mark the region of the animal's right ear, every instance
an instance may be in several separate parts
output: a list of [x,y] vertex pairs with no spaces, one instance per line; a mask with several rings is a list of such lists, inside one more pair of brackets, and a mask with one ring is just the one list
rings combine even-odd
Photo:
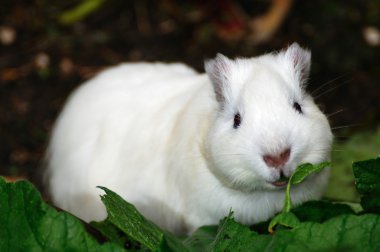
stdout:
[[311,55],[310,51],[302,48],[300,46],[298,43],[294,43],[288,47],[285,52],[285,58],[290,61],[297,77],[302,85],[305,84],[309,76],[310,69],[311,63]]
[[232,61],[230,59],[219,53],[214,59],[205,61],[205,69],[213,85],[217,101],[220,103],[222,108],[226,102],[231,99],[229,94],[231,94],[230,86],[229,81],[231,70]]

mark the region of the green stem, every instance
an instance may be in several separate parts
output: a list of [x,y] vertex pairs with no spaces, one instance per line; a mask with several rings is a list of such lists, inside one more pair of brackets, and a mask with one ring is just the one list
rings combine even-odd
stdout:
[[291,208],[291,202],[290,193],[291,181],[292,179],[290,178],[288,183],[287,186],[286,191],[286,195],[284,201],[283,211],[281,212],[285,213],[289,212]]

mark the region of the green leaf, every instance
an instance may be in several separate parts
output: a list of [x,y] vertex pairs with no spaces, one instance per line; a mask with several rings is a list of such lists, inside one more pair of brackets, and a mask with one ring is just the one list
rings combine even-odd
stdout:
[[171,234],[162,230],[156,225],[142,216],[133,205],[129,203],[112,191],[104,187],[98,187],[105,191],[105,195],[101,195],[101,199],[105,205],[108,213],[107,221],[112,224],[123,232],[133,240],[139,242],[144,247],[152,251],[159,251],[171,249],[179,251],[187,251],[186,247],[182,244],[180,240],[175,237]]
[[248,228],[236,222],[229,216],[221,222],[217,236],[210,250],[199,250],[202,251],[283,251],[287,252],[300,251],[316,251],[363,251],[365,252],[380,251],[380,215],[368,214],[358,216],[351,214],[341,214],[322,223],[312,222],[304,222],[300,223],[292,229],[279,229],[272,235],[259,235]]
[[317,165],[309,164],[311,163],[302,164],[297,167],[295,171],[290,178],[286,189],[283,209],[281,213],[274,217],[269,224],[268,229],[269,233],[273,233],[273,228],[277,225],[281,225],[292,228],[298,225],[299,221],[297,217],[292,213],[290,213],[291,206],[291,202],[290,189],[292,185],[298,184],[302,182],[306,177],[313,173],[320,171],[326,167],[330,166],[330,162],[324,162]]
[[214,240],[217,234],[218,228],[218,226],[203,226],[191,234],[191,236],[187,237],[183,242],[186,247],[191,248],[191,251],[209,251],[211,248],[211,244]]
[[269,233],[273,233],[274,232],[273,229],[275,226],[280,225],[285,227],[292,228],[296,227],[300,224],[300,220],[298,219],[296,215],[291,212],[282,212],[274,217],[269,224],[268,231]]
[[308,163],[302,164],[298,166],[296,170],[292,175],[290,179],[291,186],[292,185],[298,184],[300,183],[308,176],[313,173],[314,173],[318,172],[327,167],[331,165],[331,163],[329,162],[325,162],[315,165]]
[[377,158],[353,163],[353,169],[356,180],[356,187],[358,191],[361,195],[361,204],[364,210],[368,212],[380,213],[380,157]]
[[[292,208],[290,212],[294,214],[301,222],[315,222],[322,223],[330,219],[341,215],[348,214],[355,214],[355,212],[350,205],[338,203],[335,203],[327,201],[308,201],[294,208]],[[268,234],[268,227],[270,223],[275,217],[273,219],[268,221],[259,223],[252,225],[251,229],[261,234]]]
[[102,200],[107,209],[108,216],[107,221],[111,223],[121,230],[130,237],[134,240],[140,242],[142,245],[151,250],[155,250],[159,247],[164,234],[157,226],[143,217],[132,204],[129,203],[112,191],[104,187],[98,187],[105,191],[106,194],[101,196],[101,200]]
[[164,231],[164,235],[159,248],[155,251],[160,251],[164,252],[175,251],[185,252],[191,250],[183,244],[183,242],[172,234],[166,231]]
[[329,201],[310,201],[292,209],[291,212],[297,216],[300,221],[305,222],[307,221],[312,222],[316,222],[321,223],[335,217],[345,214],[355,214],[354,210],[348,205],[344,204],[328,202]]
[[380,193],[380,157],[377,158],[353,163],[353,167],[354,175],[356,179],[356,188],[360,194],[375,193]]
[[380,216],[371,214],[367,214],[362,216],[348,215],[341,215],[327,221],[322,224],[313,222],[307,222],[301,223],[293,229],[289,230],[285,229],[281,229],[275,232],[269,246],[263,247],[259,251],[283,251],[287,252],[298,251],[365,251],[371,252],[376,251],[380,251]]
[[125,251],[116,244],[108,243],[100,245],[86,230],[82,222],[66,212],[58,212],[43,202],[39,193],[30,182],[25,181],[21,181],[14,183],[7,183],[0,177],[0,251]]
[[238,223],[232,218],[232,212],[229,216],[222,220],[219,226],[218,233],[215,239],[211,245],[210,251],[216,251],[214,252],[225,251],[262,251],[261,248],[266,247],[270,241],[271,237],[268,235],[259,235],[255,232],[250,230],[249,228]]
[[380,213],[380,196],[377,194],[369,194],[361,197],[361,201],[360,203],[363,208],[363,209],[365,212],[376,213]]
[[327,167],[331,165],[331,163],[329,162],[324,162],[319,164],[315,165],[308,163],[299,165],[296,169],[295,171],[290,178],[287,186],[286,191],[284,203],[283,212],[289,212],[291,208],[291,204],[290,189],[292,185],[298,184],[302,182],[306,177],[313,173],[318,172]]
[[99,231],[107,240],[111,241],[116,244],[127,249],[129,250],[127,251],[137,251],[142,248],[141,247],[140,243],[136,242],[132,240],[122,231],[115,226],[110,222],[107,220],[103,220],[105,221],[97,222],[91,222],[91,226]]

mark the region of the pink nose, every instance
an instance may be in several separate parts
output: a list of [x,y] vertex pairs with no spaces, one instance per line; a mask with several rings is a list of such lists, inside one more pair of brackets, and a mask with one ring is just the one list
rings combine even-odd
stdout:
[[280,154],[278,155],[265,155],[264,154],[263,159],[268,166],[271,167],[279,168],[283,167],[288,160],[291,152],[290,148],[288,148]]

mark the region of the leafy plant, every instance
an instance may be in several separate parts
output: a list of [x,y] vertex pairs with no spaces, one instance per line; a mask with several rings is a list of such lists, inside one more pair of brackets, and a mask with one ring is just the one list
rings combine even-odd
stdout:
[[24,181],[13,183],[7,183],[0,177],[0,251],[116,251],[124,251],[122,247],[112,243],[99,244],[94,237],[87,232],[83,223],[69,213],[57,211],[42,201],[41,196],[31,183]]
[[330,162],[325,162],[318,165],[314,165],[309,163],[303,164],[297,167],[296,171],[291,176],[287,185],[284,202],[284,206],[282,211],[279,215],[275,216],[269,224],[268,231],[273,234],[273,227],[279,224],[288,227],[296,227],[300,222],[298,218],[290,211],[291,207],[291,203],[290,190],[291,186],[301,183],[307,176],[313,173],[318,172],[327,167],[330,166]]
[[[108,215],[107,219],[101,222],[94,222],[89,225],[82,222],[66,212],[59,212],[43,202],[37,190],[28,182],[24,181],[13,183],[7,183],[0,178],[0,251],[59,251],[63,250],[80,251],[224,251],[380,251],[380,158],[370,160],[354,163],[353,167],[358,191],[361,195],[363,211],[357,213],[349,205],[324,201],[317,201],[307,202],[293,209],[290,208],[289,190],[292,184],[299,183],[310,173],[323,169],[328,163],[315,166],[307,164],[299,168],[289,181],[283,213],[273,218],[270,225],[273,235],[267,232],[269,221],[249,227],[240,224],[234,220],[232,212],[220,222],[219,226],[203,226],[188,237],[181,239],[161,229],[141,215],[135,207],[107,188],[101,187],[105,193],[101,198],[107,209]],[[89,232],[88,228],[97,230]]]
[[379,163],[380,157],[375,160],[370,160],[359,162],[353,163],[353,169],[355,176],[357,180],[356,186],[358,191],[361,195],[361,204],[364,210],[368,212],[372,212],[380,214],[380,167]]

